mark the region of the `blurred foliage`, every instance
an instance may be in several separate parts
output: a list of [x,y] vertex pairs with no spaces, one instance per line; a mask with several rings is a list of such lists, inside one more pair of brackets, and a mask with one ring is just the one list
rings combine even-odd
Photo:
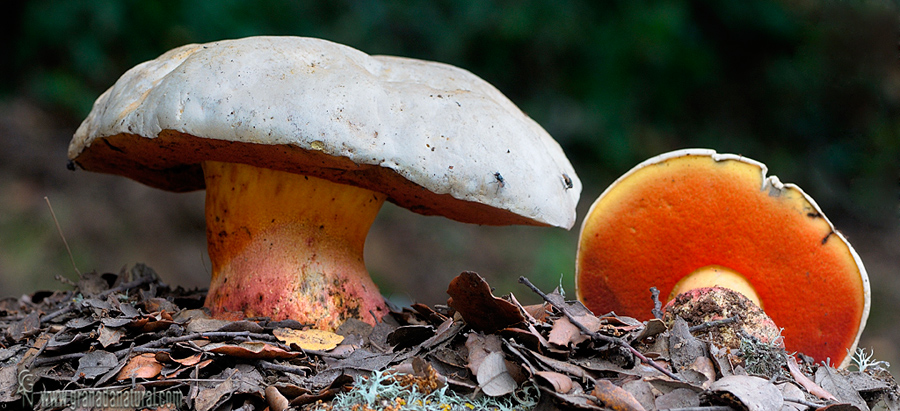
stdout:
[[94,99],[129,67],[182,44],[256,35],[295,35],[319,37],[347,44],[372,54],[394,54],[446,62],[469,69],[497,86],[560,140],[587,183],[602,186],[638,162],[670,149],[699,146],[740,153],[767,163],[773,172],[812,191],[823,206],[881,226],[896,222],[898,163],[900,156],[900,73],[897,66],[898,20],[894,3],[799,0],[712,1],[694,0],[623,1],[531,0],[509,1],[455,0],[421,2],[409,1],[343,0],[323,2],[301,1],[174,0],[154,1],[80,0],[33,0],[11,3],[13,42],[0,89],[4,93],[24,93],[76,121],[86,115]]

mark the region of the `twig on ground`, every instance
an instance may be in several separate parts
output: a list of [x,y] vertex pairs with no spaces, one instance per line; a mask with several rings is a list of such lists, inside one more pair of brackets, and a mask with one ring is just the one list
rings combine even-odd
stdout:
[[826,405],[824,404],[820,404],[802,399],[793,398],[789,397],[783,397],[784,401],[795,403],[812,408],[818,409],[823,407]]
[[532,374],[536,374],[537,370],[525,356],[522,352],[518,350],[516,346],[519,345],[511,342],[513,340],[504,340],[504,342],[511,352],[519,358],[527,367]]
[[708,329],[737,322],[739,320],[739,316],[736,315],[734,316],[718,320],[710,321],[693,326],[689,328],[690,333],[701,331]]
[[70,302],[64,307],[56,311],[47,314],[40,319],[40,322],[43,323],[47,322],[55,318],[72,311],[75,307],[74,303]]
[[542,291],[535,286],[525,277],[519,277],[519,282],[524,284],[559,311],[564,314],[571,323],[577,327],[581,332],[595,340],[611,343],[627,349],[643,362],[651,366],[670,378],[678,381],[682,381],[682,379],[648,358],[622,339],[601,334],[591,331],[573,317],[564,306],[560,306],[555,303]]
[[[249,337],[260,339],[269,339],[274,337],[266,334],[254,333],[247,331],[238,331],[236,332],[210,332],[192,333],[187,335],[176,337],[168,337],[159,339],[140,345],[123,349],[113,352],[116,357],[120,359],[131,351],[138,352],[152,352],[165,351],[156,349],[162,346],[202,338],[226,338]],[[50,357],[39,358],[34,362],[34,366],[74,359],[79,359],[87,353],[80,352]]]
[[285,372],[299,375],[304,377],[308,376],[311,371],[309,367],[298,366],[279,364],[264,360],[258,360],[257,365],[264,369]]

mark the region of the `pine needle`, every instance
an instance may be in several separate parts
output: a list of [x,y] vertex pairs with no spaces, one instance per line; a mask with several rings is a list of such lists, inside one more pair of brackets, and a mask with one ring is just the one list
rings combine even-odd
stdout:
[[53,209],[48,197],[46,195],[44,198],[47,204],[60,236],[65,246],[70,259],[72,265],[79,278],[81,277],[81,273],[76,264],[73,255],[65,237],[61,229],[61,227]]

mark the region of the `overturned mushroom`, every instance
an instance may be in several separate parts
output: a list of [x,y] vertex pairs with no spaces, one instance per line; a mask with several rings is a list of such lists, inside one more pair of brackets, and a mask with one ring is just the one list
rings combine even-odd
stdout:
[[824,215],[814,201],[795,185],[782,183],[774,176],[766,176],[766,165],[743,157],[701,149],[687,149],[664,154],[643,162],[614,182],[594,203],[583,223],[578,250],[576,287],[579,298],[594,312],[615,311],[620,314],[646,319],[650,315],[648,287],[655,286],[668,298],[693,289],[718,285],[739,291],[762,307],[777,325],[783,328],[784,343],[788,349],[800,351],[822,361],[829,358],[836,364],[846,364],[864,328],[870,307],[870,289],[865,269],[858,255]]
[[129,70],[95,102],[93,110],[78,129],[69,147],[69,158],[83,169],[123,175],[153,187],[180,192],[206,188],[207,232],[213,277],[206,305],[218,316],[267,316],[314,323],[321,328],[334,328],[351,315],[372,323],[385,312],[384,302],[364,267],[363,246],[367,231],[385,199],[425,215],[441,215],[463,222],[493,225],[523,224],[571,228],[581,184],[557,142],[490,84],[464,70],[444,64],[397,57],[371,56],[351,48],[319,39],[287,37],[259,37],[179,47]]

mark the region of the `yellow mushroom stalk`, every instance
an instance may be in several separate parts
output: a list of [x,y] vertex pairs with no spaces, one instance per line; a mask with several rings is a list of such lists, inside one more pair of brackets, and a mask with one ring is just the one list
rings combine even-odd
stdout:
[[334,329],[347,318],[369,318],[373,323],[387,313],[383,298],[366,270],[363,253],[366,236],[386,196],[366,189],[340,184],[317,178],[233,163],[205,162],[203,168],[206,181],[206,211],[208,246],[213,269],[207,305],[216,317],[272,316],[278,319],[291,318],[324,329]]

